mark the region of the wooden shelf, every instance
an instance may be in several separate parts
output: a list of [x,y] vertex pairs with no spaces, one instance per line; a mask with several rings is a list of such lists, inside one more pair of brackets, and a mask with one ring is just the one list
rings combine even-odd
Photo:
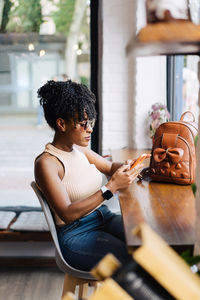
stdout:
[[132,53],[136,56],[148,56],[169,55],[200,55],[200,41],[186,42],[187,41],[181,42],[161,42],[141,43],[136,41],[135,37],[130,40],[130,41],[126,47],[126,54],[128,55]]

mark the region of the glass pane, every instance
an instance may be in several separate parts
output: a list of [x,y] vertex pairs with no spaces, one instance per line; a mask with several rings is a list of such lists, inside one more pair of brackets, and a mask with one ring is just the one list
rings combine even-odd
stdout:
[[198,93],[199,89],[198,72],[198,65],[199,57],[197,56],[185,56],[184,60],[183,75],[182,100],[183,98],[182,112],[186,111],[188,110],[193,112],[195,116],[196,122],[198,118]]
[[0,85],[7,85],[11,84],[11,73],[9,72],[3,72],[1,73],[0,74]]
[[11,84],[11,71],[9,55],[6,53],[0,53],[0,85],[7,85]]
[[28,108],[29,106],[29,92],[27,91],[21,91],[16,93],[17,103],[17,107],[20,108]]
[[172,120],[178,121],[183,112],[188,111],[192,111],[195,117],[195,121],[198,122],[198,111],[199,113],[198,102],[199,85],[198,74],[198,68],[199,56],[194,56],[187,55],[185,56],[177,56],[169,60],[168,59],[169,66],[168,71],[169,69],[168,75],[169,97],[169,108]]
[[[52,132],[44,124],[42,112],[39,108],[39,102],[37,96],[37,89],[48,80],[53,79],[57,76],[57,80],[64,80],[64,74],[76,81],[80,81],[80,77],[89,77],[90,68],[88,54],[90,50],[89,15],[89,0],[81,2],[80,8],[75,9],[75,3],[80,3],[80,1],[75,1],[45,0],[37,1],[38,5],[36,9],[34,1],[22,1],[28,3],[30,10],[39,12],[33,16],[27,15],[26,5],[20,5],[21,1],[12,0],[13,6],[8,15],[8,21],[4,36],[6,43],[1,45],[0,50],[0,123],[11,128],[9,134],[5,131],[1,129],[1,138],[6,141],[1,148],[3,155],[0,155],[4,163],[0,178],[0,199],[7,205],[15,205],[27,203],[35,206],[35,197],[29,186],[33,176],[33,163],[36,156],[43,151],[43,148],[46,143],[52,140]],[[68,61],[73,65],[76,77],[74,77],[69,73],[66,67]],[[19,155],[14,157],[12,151],[8,152],[8,145],[14,145],[15,149],[18,149]],[[71,60],[67,60],[65,56],[67,46],[74,55]],[[73,43],[73,31],[70,38],[70,28],[74,28],[74,23],[79,26],[75,31],[75,40]],[[87,66],[78,67],[79,62],[81,64],[86,62]],[[77,22],[74,17],[78,12]],[[27,141],[32,146],[27,148]],[[42,19],[40,13],[40,4],[42,12]],[[87,25],[87,29],[83,27],[83,23]],[[30,134],[30,124],[33,126]],[[72,39],[72,45],[68,42]],[[14,118],[10,114],[15,113]],[[5,49],[10,49],[7,53]],[[39,127],[42,131],[37,131]]]
[[[55,57],[48,60],[46,59],[42,59],[34,61],[32,67],[32,79],[33,79],[32,83],[33,87],[32,92],[33,106],[36,107],[38,106],[37,90],[48,80],[54,79],[57,75],[57,63]],[[48,58],[48,56],[45,57]]]
[[21,87],[28,87],[29,85],[29,64],[27,59],[27,61],[18,59],[16,61],[16,69],[17,75],[16,79],[17,81],[17,85]]
[[12,98],[10,93],[2,93],[1,91],[0,96],[0,107],[2,107],[11,106],[12,104]]
[[77,46],[75,45],[73,46],[77,48],[77,50],[76,48],[77,58],[77,74],[80,81],[81,82],[89,86],[90,84],[90,11],[89,0],[86,8],[84,17],[83,18],[82,24],[78,38],[78,42]]

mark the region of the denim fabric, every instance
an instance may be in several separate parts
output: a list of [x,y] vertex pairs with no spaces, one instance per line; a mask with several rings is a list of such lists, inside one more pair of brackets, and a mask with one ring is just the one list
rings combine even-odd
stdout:
[[127,251],[121,215],[116,214],[111,212],[106,205],[102,205],[102,206],[86,216],[79,219],[68,225],[64,225],[63,227],[57,229],[59,242],[63,256],[68,263],[75,268],[87,271],[91,270],[94,265],[108,253],[112,253],[124,264],[130,257]]

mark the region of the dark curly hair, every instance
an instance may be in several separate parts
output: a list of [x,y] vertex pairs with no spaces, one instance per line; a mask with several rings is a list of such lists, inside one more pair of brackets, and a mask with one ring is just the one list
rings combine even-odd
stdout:
[[[89,120],[96,119],[95,101],[96,101],[95,95],[90,91],[86,85],[74,82],[70,80],[66,81],[55,81],[51,80],[38,89],[37,93],[40,100],[40,105],[43,106],[45,118],[50,127],[57,131],[56,121],[58,118],[62,118],[66,120],[73,119],[74,121],[74,125],[75,127],[76,121],[84,121],[86,113]],[[77,113],[78,115],[78,120],[77,119]]]

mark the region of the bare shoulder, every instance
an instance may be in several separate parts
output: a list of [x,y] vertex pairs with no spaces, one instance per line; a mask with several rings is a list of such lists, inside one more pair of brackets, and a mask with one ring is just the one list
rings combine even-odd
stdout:
[[55,164],[57,160],[56,158],[48,153],[45,152],[43,153],[39,156],[36,158],[35,163],[35,167],[38,168],[42,168],[49,165],[52,166],[50,165],[55,165]]
[[43,176],[47,176],[47,174],[58,174],[62,168],[62,167],[57,158],[49,154],[44,152],[40,156],[36,158],[35,163],[35,174],[36,178]]

